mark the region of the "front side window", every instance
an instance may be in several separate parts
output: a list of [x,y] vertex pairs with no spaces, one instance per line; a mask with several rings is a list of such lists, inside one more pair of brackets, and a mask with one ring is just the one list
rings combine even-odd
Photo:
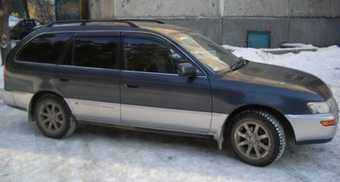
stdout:
[[179,54],[172,49],[165,45],[157,41],[143,38],[125,38],[124,45],[124,52],[125,66],[126,70],[148,72],[166,73],[173,74],[177,74],[177,67],[180,62],[185,62],[185,59]]
[[84,67],[102,68],[111,69],[117,69],[117,57],[118,37],[76,37],[73,43],[70,47],[66,55],[62,64],[67,65],[79,66]]
[[42,23],[36,20],[34,20],[34,25],[37,26],[42,25]]
[[182,33],[177,33],[170,35],[171,38],[187,50],[202,63],[216,73],[227,72],[231,70],[232,65],[234,65],[239,59],[231,53],[216,43],[209,39],[197,33],[191,32],[180,32]]
[[70,38],[73,35],[70,33],[63,33],[57,34],[51,33],[53,34],[44,34],[37,37],[30,41],[19,53],[17,57],[17,60],[26,62],[45,63],[53,64],[57,64],[58,61],[66,43]]

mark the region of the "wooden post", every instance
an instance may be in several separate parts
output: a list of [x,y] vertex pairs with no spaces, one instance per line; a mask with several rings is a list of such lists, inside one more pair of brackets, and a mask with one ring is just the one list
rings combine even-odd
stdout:
[[3,65],[5,61],[7,56],[11,49],[11,44],[10,40],[9,27],[8,22],[9,16],[11,12],[13,0],[8,0],[4,1],[1,1],[0,8],[0,48],[2,60],[2,62],[1,64]]
[[89,16],[87,15],[89,14],[88,11],[88,1],[86,0],[80,0],[80,19],[83,20],[88,20]]
[[29,19],[30,17],[28,6],[28,4],[27,0],[23,0],[23,4],[25,11],[25,16],[27,17],[24,17]]

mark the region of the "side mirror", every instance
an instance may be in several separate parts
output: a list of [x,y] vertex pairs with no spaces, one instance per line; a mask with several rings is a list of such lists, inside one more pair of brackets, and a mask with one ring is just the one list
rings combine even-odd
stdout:
[[177,68],[177,72],[179,76],[196,76],[196,69],[192,64],[188,63],[180,63]]

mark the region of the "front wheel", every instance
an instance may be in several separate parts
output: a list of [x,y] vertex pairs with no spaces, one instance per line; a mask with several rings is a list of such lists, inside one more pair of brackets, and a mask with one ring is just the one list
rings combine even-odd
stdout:
[[45,95],[38,99],[37,103],[36,103],[34,112],[36,123],[41,132],[45,135],[51,138],[57,138],[59,139],[64,138],[72,134],[76,127],[76,122],[68,106],[64,100],[52,94],[47,94],[49,95]]
[[233,153],[241,160],[249,164],[256,166],[266,166],[280,158],[284,151],[285,150],[286,142],[284,131],[282,126],[276,118],[272,115],[266,112],[257,110],[247,110],[242,112],[233,118],[231,126],[229,130],[229,139],[230,147]]

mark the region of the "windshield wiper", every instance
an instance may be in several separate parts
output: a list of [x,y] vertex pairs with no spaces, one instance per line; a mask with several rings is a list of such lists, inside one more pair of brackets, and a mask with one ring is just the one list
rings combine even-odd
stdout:
[[240,57],[239,60],[240,61],[238,61],[234,64],[231,66],[231,70],[234,71],[246,65],[249,61],[245,59],[242,57]]

